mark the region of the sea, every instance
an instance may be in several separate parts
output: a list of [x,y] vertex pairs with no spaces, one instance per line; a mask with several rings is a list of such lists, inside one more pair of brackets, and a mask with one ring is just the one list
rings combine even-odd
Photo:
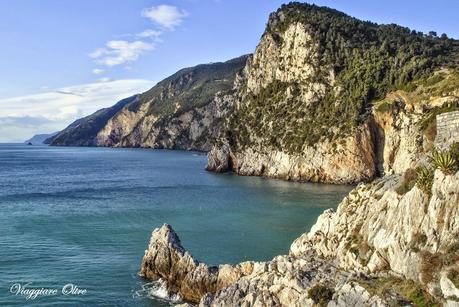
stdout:
[[335,208],[352,187],[346,186],[291,182],[255,177],[247,177],[230,174],[217,174],[205,171],[206,154],[198,152],[143,149],[31,146],[20,144],[0,144],[0,306],[168,306],[175,302],[164,290],[163,285],[146,280],[138,276],[141,261],[153,230],[167,222],[177,232],[185,248],[198,260],[213,265],[251,260],[267,261],[278,255],[287,253],[293,240],[310,229],[320,214],[327,208]]

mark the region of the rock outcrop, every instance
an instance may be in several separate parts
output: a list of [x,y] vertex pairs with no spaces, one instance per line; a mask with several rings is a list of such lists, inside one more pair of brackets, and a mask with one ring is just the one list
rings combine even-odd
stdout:
[[[172,228],[166,225],[154,231],[142,262],[140,275],[149,279],[165,281],[170,292],[181,296],[184,300],[206,306],[311,306],[318,304],[333,306],[388,306],[392,304],[409,304],[411,299],[435,300],[453,306],[459,300],[457,278],[453,278],[459,270],[459,173],[448,175],[436,170],[430,196],[416,186],[401,196],[397,191],[403,180],[402,175],[391,175],[357,187],[340,203],[336,212],[330,209],[323,213],[309,232],[298,238],[291,246],[289,255],[278,256],[267,262],[246,262],[236,265],[221,265],[217,267],[210,267],[197,261],[184,249]],[[384,290],[372,288],[369,280],[381,278],[394,278],[393,288]],[[396,287],[401,283],[416,285],[417,290],[405,293],[401,290],[406,286]],[[409,297],[411,292],[424,293],[430,298]]]
[[148,279],[157,280],[161,279],[166,281],[167,289],[170,293],[179,294],[185,301],[198,302],[206,293],[213,293],[233,283],[242,277],[251,274],[254,268],[254,263],[250,262],[242,263],[236,266],[226,265],[222,265],[218,267],[211,267],[197,261],[184,249],[177,235],[169,225],[164,225],[163,227],[154,230],[150,242],[148,250],[146,250],[141,268],[140,275]]
[[253,176],[263,176],[273,178],[297,181],[319,182],[326,183],[347,184],[370,180],[377,175],[376,160],[372,130],[366,125],[361,128],[357,129],[352,136],[342,139],[337,143],[326,141],[318,144],[314,147],[306,147],[301,154],[293,154],[278,150],[248,148],[241,151],[233,151],[229,145],[214,146],[208,154],[207,170],[218,172],[232,171],[240,175]]
[[430,197],[416,186],[401,196],[396,190],[403,182],[403,175],[390,175],[366,185],[360,185],[347,196],[338,207],[337,211],[327,210],[320,217],[309,233],[303,235],[294,242],[291,248],[291,254],[299,256],[307,248],[312,247],[320,256],[337,259],[342,269],[360,269],[370,273],[390,270],[406,278],[434,287],[438,286],[441,274],[459,266],[459,172],[454,175],[445,175],[437,169]]

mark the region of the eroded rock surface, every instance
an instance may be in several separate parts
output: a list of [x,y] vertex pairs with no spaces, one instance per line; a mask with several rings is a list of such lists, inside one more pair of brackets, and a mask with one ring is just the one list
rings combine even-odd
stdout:
[[249,274],[253,271],[254,263],[250,262],[242,263],[235,266],[228,265],[212,266],[208,266],[195,260],[182,246],[180,240],[170,225],[165,224],[160,228],[153,231],[149,246],[145,253],[141,268],[140,275],[151,280],[165,280],[167,284],[167,290],[171,293],[180,295],[184,300],[192,302],[199,302],[202,297],[207,293],[213,293],[233,283],[241,277]]

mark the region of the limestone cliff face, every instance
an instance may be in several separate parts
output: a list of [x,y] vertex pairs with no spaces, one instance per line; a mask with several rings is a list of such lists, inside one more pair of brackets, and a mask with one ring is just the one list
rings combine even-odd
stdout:
[[291,253],[298,256],[307,248],[312,248],[324,257],[337,259],[343,269],[362,269],[370,273],[390,270],[407,278],[428,285],[433,293],[440,293],[440,281],[450,271],[458,268],[459,262],[459,173],[452,175],[445,175],[437,169],[430,197],[416,186],[402,196],[395,191],[403,180],[401,175],[390,175],[366,185],[360,185],[345,198],[336,211],[328,210],[322,214],[309,233],[305,234],[294,242],[291,248]]
[[[459,173],[448,175],[436,170],[430,196],[415,187],[402,196],[395,192],[403,180],[401,175],[390,175],[369,184],[361,184],[343,200],[336,211],[326,210],[319,218],[309,233],[305,233],[292,244],[289,255],[279,256],[268,262],[245,262],[235,266],[224,265],[209,267],[193,259],[185,250],[171,227],[166,225],[154,231],[142,262],[140,275],[150,279],[166,281],[169,292],[180,295],[186,301],[198,303],[202,306],[313,306],[317,304],[332,306],[394,306],[410,304],[410,292],[403,292],[403,287],[397,288],[397,283],[421,285],[417,293],[427,289],[436,300],[452,307],[459,298],[459,286],[453,276],[459,269]],[[372,288],[369,281],[381,278],[393,278],[390,289]],[[426,305],[434,304],[435,300],[427,301],[423,298]]]
[[[369,121],[357,129],[350,135],[333,141],[326,140],[315,144],[315,146],[304,146],[300,152],[292,153],[282,149],[265,146],[264,141],[255,131],[249,129],[250,146],[231,146],[227,141],[223,141],[223,145],[216,146],[210,151],[207,169],[219,172],[226,170],[230,170],[242,175],[252,175],[294,180],[335,183],[352,183],[373,178],[376,174],[374,148],[374,136]],[[320,67],[317,50],[318,47],[303,24],[299,23],[292,24],[278,37],[265,33],[253,56],[249,60],[245,69],[245,82],[239,89],[236,100],[237,108],[244,109],[244,101],[248,95],[256,95],[275,81],[293,85],[286,86],[286,101],[280,102],[286,110],[292,107],[288,105],[288,96],[295,96],[296,100],[302,101],[306,106],[315,102],[317,98],[325,95],[327,88],[334,86],[334,72]],[[262,121],[275,121],[279,119],[266,117],[256,119]],[[272,133],[276,136],[275,123],[270,123]],[[226,154],[225,163],[218,164]],[[325,77],[321,79],[316,77],[324,73]],[[287,127],[278,127],[279,130]]]
[[134,96],[123,99],[111,107],[99,110],[92,114],[83,118],[77,120],[61,131],[50,137],[44,142],[53,146],[97,146],[97,134],[118,111],[122,110],[127,105],[135,102],[139,99],[139,95],[134,95]]
[[343,138],[338,145],[327,141],[319,144],[315,147],[308,147],[300,154],[292,154],[277,150],[259,149],[248,148],[241,151],[232,151],[228,145],[213,148],[208,155],[208,162],[207,169],[218,172],[222,172],[229,169],[240,175],[259,176],[299,181],[334,183],[353,183],[373,178],[376,172],[372,130],[366,125],[347,138]]
[[193,108],[184,112],[178,112],[170,117],[166,118],[156,115],[148,115],[149,103],[142,105],[141,109],[135,112],[130,111],[128,107],[124,109],[108,121],[107,125],[97,134],[96,141],[97,146],[125,147],[161,148],[205,151],[209,151],[218,135],[224,119],[231,108],[233,104],[233,96],[218,92],[211,102],[204,106]]

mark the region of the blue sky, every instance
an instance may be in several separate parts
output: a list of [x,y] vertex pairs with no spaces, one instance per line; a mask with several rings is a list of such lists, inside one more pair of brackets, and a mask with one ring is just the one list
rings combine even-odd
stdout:
[[[247,53],[253,52],[264,29],[269,14],[286,1],[268,0],[178,0],[174,1],[136,0],[13,0],[0,2],[0,36],[2,40],[0,52],[0,142],[21,140],[30,134],[49,132],[60,129],[78,117],[92,112],[99,108],[114,104],[116,100],[151,87],[158,81],[184,67],[202,63],[226,60]],[[459,1],[453,0],[437,1],[408,1],[319,0],[308,2],[333,7],[357,18],[383,23],[396,23],[425,32],[433,30],[459,39]]]

